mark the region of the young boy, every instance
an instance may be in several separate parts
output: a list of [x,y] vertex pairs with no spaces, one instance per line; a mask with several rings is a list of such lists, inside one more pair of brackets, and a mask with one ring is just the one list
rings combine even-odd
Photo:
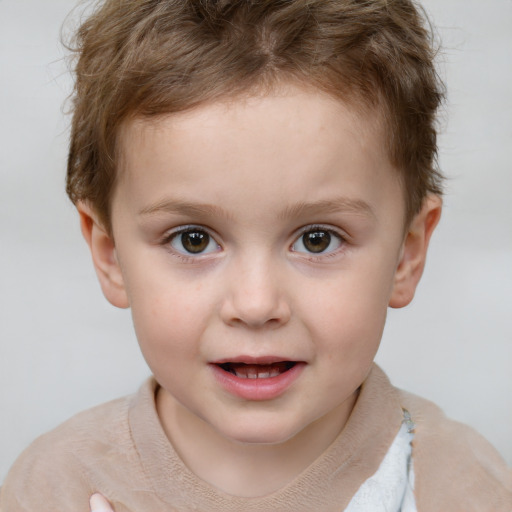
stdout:
[[410,1],[298,0],[278,1],[222,0],[108,0],[79,28],[73,127],[68,170],[68,193],[80,212],[81,225],[105,296],[114,306],[131,308],[140,347],[154,376],[137,394],[80,414],[38,440],[17,460],[1,490],[1,511],[87,510],[90,496],[102,492],[116,512],[267,510],[510,511],[512,507],[512,473],[491,446],[471,429],[446,419],[435,405],[394,388],[373,361],[380,341],[388,307],[403,307],[411,301],[424,266],[429,239],[441,215],[441,177],[435,168],[436,143],[435,114],[443,95],[432,63],[433,51],[417,10]]

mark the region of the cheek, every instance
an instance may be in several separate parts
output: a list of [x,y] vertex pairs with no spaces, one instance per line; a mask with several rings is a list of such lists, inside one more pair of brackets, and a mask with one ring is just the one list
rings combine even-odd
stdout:
[[165,283],[160,280],[151,283],[149,279],[137,286],[132,288],[133,292],[131,304],[134,326],[141,349],[150,366],[158,365],[165,361],[174,361],[197,353],[199,348],[198,343],[202,330],[202,322],[208,315],[205,309],[205,301],[201,301],[202,294],[195,292],[192,286],[181,287],[177,284]]
[[320,332],[317,339],[323,339],[326,345],[326,350],[341,357],[345,360],[373,357],[379,345],[385,323],[387,310],[385,304],[380,303],[372,303],[371,299],[365,300],[354,300],[338,304],[333,303],[328,307],[324,308],[318,318],[317,326]]
[[135,302],[132,307],[133,322],[140,349],[145,360],[156,380],[166,389],[181,389],[191,385],[192,372],[189,371],[192,364],[200,359],[200,346],[197,340],[201,335],[195,330],[199,327],[191,319],[191,307],[184,303],[155,299],[145,301]]
[[315,338],[321,340],[327,345],[326,349],[345,358],[373,356],[378,347],[386,319],[387,307],[391,290],[391,272],[372,268],[372,265],[361,265],[360,270],[342,273],[320,289],[315,287],[315,292],[309,295],[308,301],[303,303],[303,308],[306,312],[310,330]]

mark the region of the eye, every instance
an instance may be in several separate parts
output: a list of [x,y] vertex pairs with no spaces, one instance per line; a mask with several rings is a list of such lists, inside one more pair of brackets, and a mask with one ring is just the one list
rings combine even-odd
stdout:
[[295,241],[291,247],[292,251],[313,254],[322,254],[334,252],[337,249],[344,243],[342,236],[331,230],[318,227],[314,227],[303,232],[299,238]]
[[183,230],[173,233],[168,239],[171,246],[174,250],[182,254],[191,255],[199,255],[206,254],[218,251],[220,247],[207,231],[197,228],[188,228]]

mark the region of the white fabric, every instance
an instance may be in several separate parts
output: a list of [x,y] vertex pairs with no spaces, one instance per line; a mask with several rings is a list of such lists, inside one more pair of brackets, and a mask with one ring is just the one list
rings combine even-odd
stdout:
[[414,494],[414,475],[411,457],[412,448],[411,443],[414,436],[409,425],[404,422],[376,473],[364,482],[350,502],[344,512],[417,512]]

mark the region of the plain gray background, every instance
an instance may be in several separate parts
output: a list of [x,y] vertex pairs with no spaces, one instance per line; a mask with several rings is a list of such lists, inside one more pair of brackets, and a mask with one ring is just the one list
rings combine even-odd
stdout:
[[[136,390],[149,371],[140,356],[128,312],[114,309],[102,296],[78,228],[78,217],[63,192],[69,120],[61,109],[71,87],[59,40],[60,26],[75,2],[67,0],[0,0],[0,424],[0,483],[15,458],[31,440],[84,408]],[[425,275],[413,304],[404,310],[391,311],[378,360],[395,384],[437,402],[450,416],[474,426],[492,442],[512,466],[512,0],[424,0],[424,4],[438,28],[444,47],[439,67],[448,84],[449,100],[442,120],[441,165],[448,178],[443,221],[434,236]]]

